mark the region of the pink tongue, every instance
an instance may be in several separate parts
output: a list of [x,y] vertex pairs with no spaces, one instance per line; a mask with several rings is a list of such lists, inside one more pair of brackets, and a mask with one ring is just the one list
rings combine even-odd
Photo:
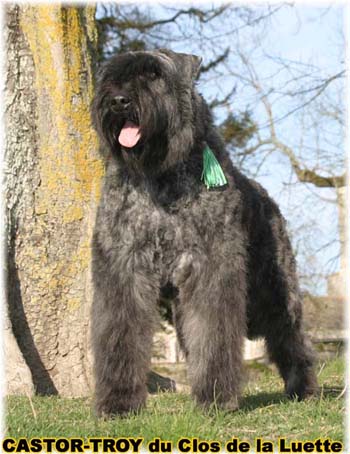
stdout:
[[139,126],[130,121],[127,121],[120,132],[118,140],[121,145],[127,148],[131,148],[135,146],[138,142],[141,136]]

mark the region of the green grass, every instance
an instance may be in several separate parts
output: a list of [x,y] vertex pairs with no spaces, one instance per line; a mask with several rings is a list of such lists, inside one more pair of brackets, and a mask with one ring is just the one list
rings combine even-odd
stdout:
[[9,397],[7,401],[7,436],[16,437],[111,437],[144,437],[144,444],[156,437],[175,442],[182,437],[197,437],[203,440],[215,440],[226,441],[235,436],[252,442],[257,437],[274,440],[281,436],[296,440],[311,440],[322,437],[343,441],[343,420],[345,412],[345,402],[341,394],[344,384],[344,360],[340,358],[318,365],[319,379],[322,389],[321,395],[305,402],[290,401],[283,394],[282,382],[276,373],[264,366],[247,367],[249,381],[244,391],[240,409],[234,413],[225,413],[214,408],[208,413],[202,411],[195,406],[190,396],[184,392],[159,394],[148,399],[147,408],[138,414],[106,421],[96,420],[91,411],[92,403],[90,398],[80,399],[73,399],[54,397],[34,397],[30,400],[25,397]]

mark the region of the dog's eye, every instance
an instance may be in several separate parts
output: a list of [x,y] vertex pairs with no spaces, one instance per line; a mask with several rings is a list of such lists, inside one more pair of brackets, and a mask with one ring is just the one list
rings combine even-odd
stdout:
[[150,72],[148,75],[148,77],[152,80],[158,79],[157,78],[158,76],[156,72]]

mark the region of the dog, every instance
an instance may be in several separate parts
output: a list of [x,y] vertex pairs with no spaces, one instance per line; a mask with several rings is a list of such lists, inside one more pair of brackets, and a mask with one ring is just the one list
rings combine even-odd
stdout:
[[[239,172],[232,163],[215,126],[208,106],[194,85],[202,62],[199,57],[165,50],[133,52],[117,55],[105,63],[99,71],[92,108],[92,120],[108,162],[92,240],[92,265],[94,292],[92,311],[92,342],[94,358],[95,406],[98,415],[112,416],[138,410],[146,404],[146,378],[150,363],[152,339],[158,319],[158,303],[165,296],[172,299],[173,317],[179,343],[186,356],[192,393],[197,403],[205,408],[214,403],[227,411],[238,407],[242,378],[242,354],[244,338],[264,337],[270,358],[275,362],[284,381],[287,395],[302,399],[314,394],[317,388],[313,354],[303,330],[301,295],[296,274],[296,265],[284,220],[276,204],[262,187]],[[214,175],[214,182],[205,182],[210,172]],[[215,182],[215,172],[221,174],[221,181]],[[205,159],[209,159],[209,167],[205,169]]]

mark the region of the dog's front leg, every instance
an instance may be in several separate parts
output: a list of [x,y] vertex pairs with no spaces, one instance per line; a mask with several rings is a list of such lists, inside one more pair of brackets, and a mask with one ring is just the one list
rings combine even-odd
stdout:
[[157,311],[156,306],[158,291],[155,274],[147,270],[147,253],[144,251],[142,258],[132,255],[126,258],[117,266],[101,256],[101,252],[95,246],[93,267],[94,297],[92,315],[92,342],[94,357],[95,395],[95,406],[98,416],[107,416],[139,410],[145,404],[147,392],[146,385],[146,378],[150,361],[153,334]]
[[242,371],[243,340],[246,333],[246,276],[243,261],[236,257],[236,263],[214,265],[210,261],[199,266],[194,264],[189,276],[180,289],[180,296],[179,303],[182,307],[183,323],[182,327],[186,348],[188,352],[187,358],[192,389],[192,393],[198,403],[206,407],[215,404],[230,411],[237,409]]

